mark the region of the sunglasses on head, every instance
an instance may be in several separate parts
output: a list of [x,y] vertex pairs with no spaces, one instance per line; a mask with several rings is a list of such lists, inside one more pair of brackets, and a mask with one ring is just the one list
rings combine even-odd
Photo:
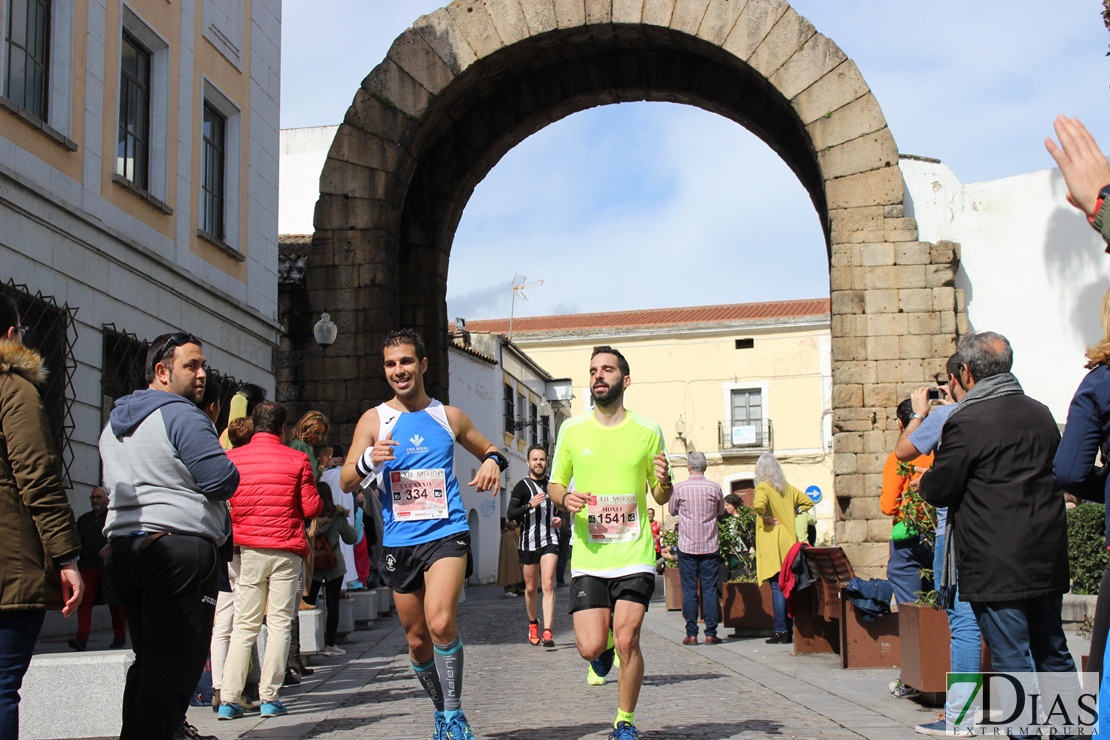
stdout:
[[191,343],[200,345],[200,341],[196,336],[191,333],[181,331],[173,334],[168,338],[154,355],[151,368],[153,370],[156,365],[163,360],[165,353],[169,350],[185,344]]

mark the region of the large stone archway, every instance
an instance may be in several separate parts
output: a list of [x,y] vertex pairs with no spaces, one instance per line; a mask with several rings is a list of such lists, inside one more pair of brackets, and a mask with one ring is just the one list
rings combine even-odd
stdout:
[[308,300],[313,313],[328,308],[341,331],[327,361],[310,361],[302,389],[348,434],[361,410],[388,392],[380,373],[378,348],[383,332],[400,325],[418,328],[429,343],[431,392],[446,396],[446,284],[452,239],[463,210],[475,186],[510,148],[553,121],[592,106],[628,101],[668,101],[694,105],[729,118],[756,134],[781,156],[806,188],[826,231],[831,283],[834,445],[839,542],[852,547],[853,561],[862,566],[883,560],[890,522],[876,508],[882,465],[897,436],[891,415],[899,393],[939,373],[952,350],[960,312],[954,287],[955,247],[917,242],[917,225],[903,214],[904,193],[896,146],[879,106],[855,64],[782,0],[461,0],[416,21],[363,82],[335,138],[321,177],[308,282]]

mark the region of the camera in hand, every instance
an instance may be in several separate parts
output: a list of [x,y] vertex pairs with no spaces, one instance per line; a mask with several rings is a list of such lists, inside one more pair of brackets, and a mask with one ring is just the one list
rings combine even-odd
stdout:
[[942,391],[940,387],[936,387],[928,389],[927,393],[927,397],[930,401],[942,399],[943,395]]

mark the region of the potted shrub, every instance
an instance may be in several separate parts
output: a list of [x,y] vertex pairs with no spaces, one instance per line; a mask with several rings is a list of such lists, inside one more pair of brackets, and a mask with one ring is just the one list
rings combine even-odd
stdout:
[[739,509],[736,516],[728,517],[718,524],[718,533],[721,553],[728,578],[721,588],[721,610],[722,624],[739,634],[770,632],[773,628],[773,605],[770,585],[756,582],[756,557],[754,547],[755,513],[746,506]]
[[681,610],[682,606],[682,588],[676,559],[667,557],[668,549],[677,545],[678,537],[677,531],[673,529],[665,529],[660,532],[660,546],[664,554],[664,594],[665,606],[668,611]]
[[[903,683],[924,692],[944,692],[946,688],[946,674],[950,667],[949,652],[950,636],[946,611],[942,607],[938,593],[935,588],[927,592],[921,591],[913,604],[898,604],[898,623],[901,657],[901,679]],[[905,492],[895,520],[895,525],[920,534],[923,540],[935,547],[936,531],[936,509],[919,496],[914,488]],[[900,463],[898,471],[902,478],[911,477],[916,473],[908,463]],[[923,575],[933,575],[931,571],[923,571]]]

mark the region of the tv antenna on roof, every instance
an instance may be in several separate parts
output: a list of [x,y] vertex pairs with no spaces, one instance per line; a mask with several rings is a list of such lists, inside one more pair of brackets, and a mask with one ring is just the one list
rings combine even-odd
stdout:
[[543,279],[539,279],[531,283],[527,283],[527,277],[516,272],[511,284],[512,294],[512,299],[508,335],[508,339],[511,341],[513,330],[513,322],[515,310],[515,300],[518,295],[524,300],[528,300],[524,290],[543,285]]

